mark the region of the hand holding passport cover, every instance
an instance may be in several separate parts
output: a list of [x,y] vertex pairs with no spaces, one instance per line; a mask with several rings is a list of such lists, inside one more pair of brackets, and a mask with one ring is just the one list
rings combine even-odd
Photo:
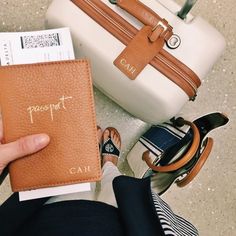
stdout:
[[91,76],[89,64],[86,60],[75,60],[71,61],[67,61],[43,63],[9,66],[0,67],[0,103],[3,121],[4,133],[4,139],[6,143],[11,142],[26,135],[41,133],[47,133],[50,137],[50,143],[46,148],[39,152],[15,161],[9,165],[10,179],[13,191],[20,191],[85,182],[92,182],[100,180],[101,174],[100,160],[98,148],[94,101],[93,98]]

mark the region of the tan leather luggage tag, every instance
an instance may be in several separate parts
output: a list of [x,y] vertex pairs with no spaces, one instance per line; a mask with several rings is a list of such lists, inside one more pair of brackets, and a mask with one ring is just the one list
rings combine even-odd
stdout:
[[126,76],[132,80],[134,80],[139,74],[150,62],[159,52],[163,48],[166,38],[171,36],[171,33],[165,31],[165,26],[161,21],[157,26],[153,28],[150,26],[144,26],[137,34],[124,50],[122,52],[114,62],[114,65],[120,69]]

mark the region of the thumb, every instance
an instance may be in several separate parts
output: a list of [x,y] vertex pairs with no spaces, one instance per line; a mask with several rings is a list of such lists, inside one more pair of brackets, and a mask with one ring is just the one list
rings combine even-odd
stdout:
[[13,142],[6,144],[1,145],[0,148],[0,171],[4,169],[8,164],[10,162],[19,158],[36,152],[42,149],[47,146],[50,140],[49,136],[45,134],[38,134],[34,135],[30,135],[19,139]]

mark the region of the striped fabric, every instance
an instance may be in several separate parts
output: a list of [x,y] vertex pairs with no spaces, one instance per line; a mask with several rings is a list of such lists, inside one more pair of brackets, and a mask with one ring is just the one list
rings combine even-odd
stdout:
[[[185,149],[187,149],[192,139],[192,133],[183,131],[177,127],[170,123],[164,123],[160,125],[154,125],[144,134],[140,137],[139,142],[157,158],[154,159],[155,164],[165,165],[173,162],[179,158],[183,153]],[[147,175],[143,176],[147,178]]]
[[197,236],[199,235],[197,229],[190,223],[181,217],[177,215],[175,215],[168,205],[168,204],[163,201],[156,193],[152,192],[152,195],[157,214],[159,219],[165,235],[168,236]]

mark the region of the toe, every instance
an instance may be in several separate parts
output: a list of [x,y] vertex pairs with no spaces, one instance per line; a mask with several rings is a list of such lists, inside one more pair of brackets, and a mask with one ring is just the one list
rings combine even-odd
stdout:
[[118,132],[113,130],[112,132],[113,134],[113,141],[116,147],[119,148],[120,148],[120,138],[118,133],[116,133]]
[[114,136],[115,134],[113,130],[110,131],[111,135],[111,138],[114,139]]
[[120,150],[121,147],[121,141],[118,135],[117,137],[117,148],[118,146]]
[[103,134],[103,140],[104,142],[108,140],[109,139],[109,135],[110,133],[108,129],[106,129]]
[[114,139],[115,144],[118,148],[119,144],[118,146],[119,142],[119,139],[117,135],[118,134],[115,134]]
[[112,129],[111,131],[111,138],[114,144],[115,144],[115,133]]
[[117,145],[119,148],[120,150],[121,146],[121,142],[119,137],[118,136]]

